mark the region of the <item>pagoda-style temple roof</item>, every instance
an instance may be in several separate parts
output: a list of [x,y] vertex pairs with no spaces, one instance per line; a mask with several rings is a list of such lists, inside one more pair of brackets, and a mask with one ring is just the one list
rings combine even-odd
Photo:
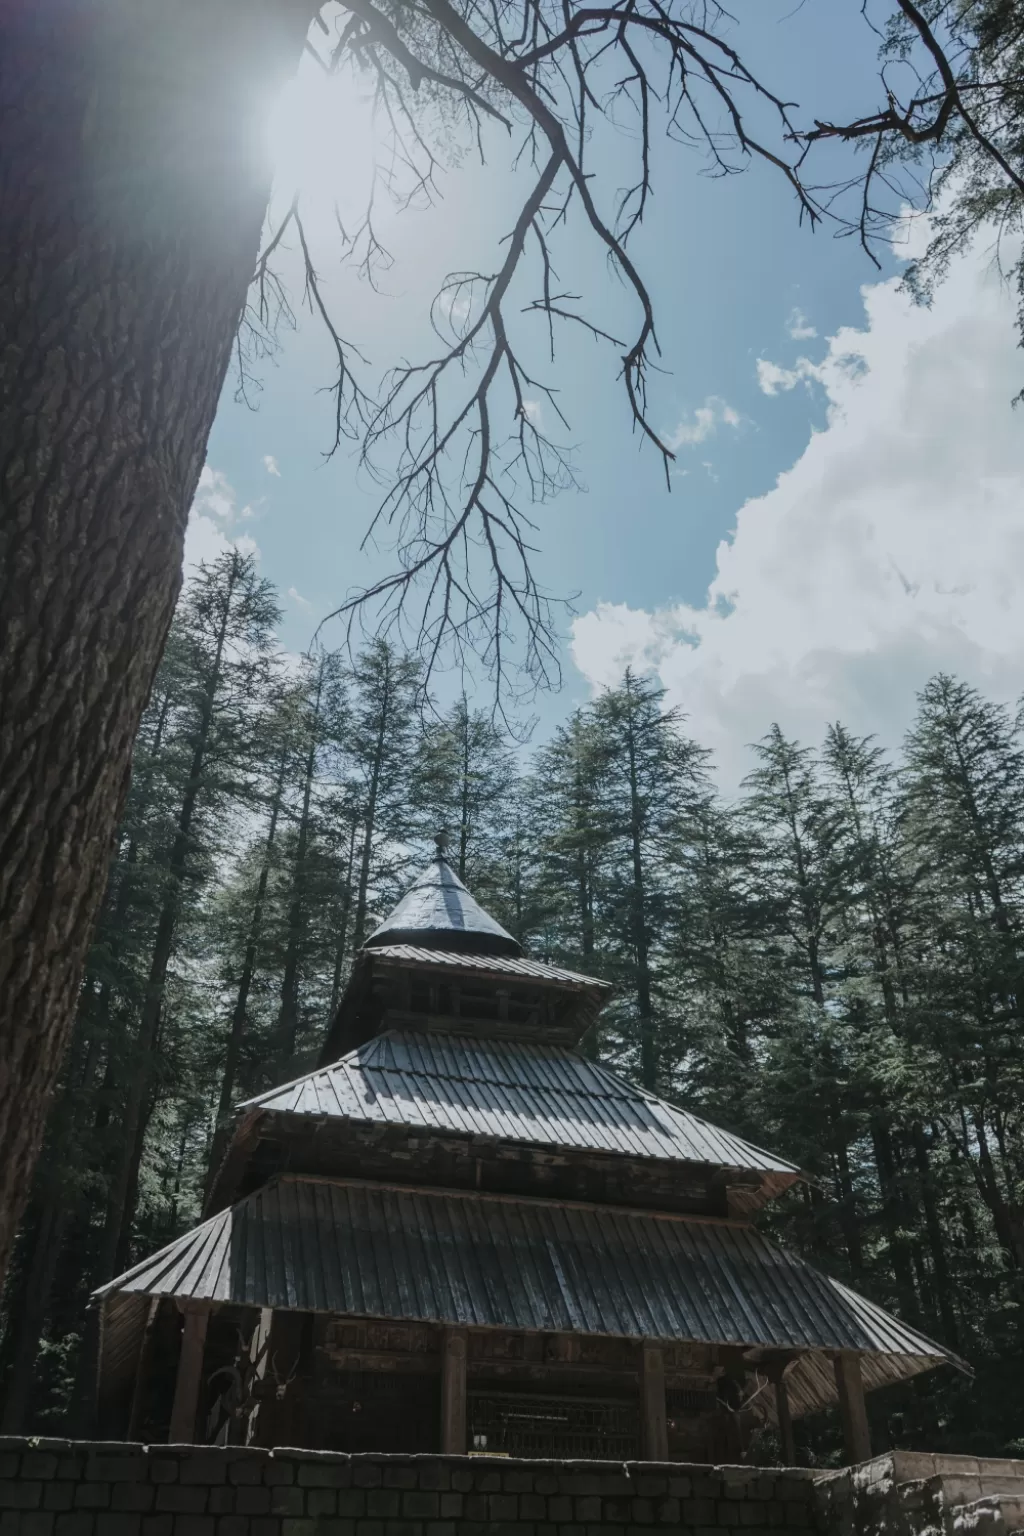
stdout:
[[[903,1380],[957,1357],[846,1287],[782,1250],[748,1224],[590,1205],[351,1181],[280,1177],[203,1224],[97,1292],[100,1298],[169,1297],[182,1302],[236,1305],[464,1326],[741,1346],[755,1364],[761,1353],[800,1351],[787,1376],[794,1415],[834,1402],[837,1388],[825,1351],[856,1350],[868,1389]],[[757,1410],[770,1418],[768,1397]]]
[[642,1090],[602,1066],[566,1049],[532,1043],[429,1034],[389,1032],[366,1043],[330,1066],[252,1100],[241,1108],[293,1116],[369,1121],[557,1149],[614,1154],[632,1159],[655,1159],[756,1172],[767,1186],[763,1198],[775,1196],[801,1177],[798,1167]]
[[[641,1445],[649,1460],[744,1454],[754,1420],[776,1424],[785,1453],[794,1458],[791,1418],[839,1401],[850,1459],[865,1460],[871,1447],[863,1393],[957,1359],[939,1345],[767,1239],[749,1219],[803,1176],[794,1164],[649,1093],[574,1049],[608,1000],[610,983],[525,956],[519,943],[479,907],[439,853],[356,956],[346,989],[328,1028],[321,1066],[240,1106],[208,1194],[205,1222],[101,1289],[101,1417],[137,1429],[148,1411],[173,1436],[257,1434],[265,1443],[347,1449],[432,1448],[458,1454],[517,1423],[530,1445],[553,1446],[554,1423],[585,1424],[557,1442],[565,1454],[604,1455],[612,1421],[627,1425],[616,1444]],[[173,1402],[155,1364],[177,1349]],[[397,1397],[373,1385],[399,1382],[412,1408],[396,1415]]]
[[464,954],[485,953],[491,955],[522,956],[522,946],[498,922],[482,909],[440,852],[411,885],[392,912],[366,942],[366,948],[377,949],[383,945],[410,944],[423,949],[440,949]]

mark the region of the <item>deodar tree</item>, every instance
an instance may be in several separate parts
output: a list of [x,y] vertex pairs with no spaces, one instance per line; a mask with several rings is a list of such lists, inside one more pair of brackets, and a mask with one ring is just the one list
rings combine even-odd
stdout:
[[[500,678],[510,676],[510,648],[525,645],[518,673],[536,683],[557,669],[548,600],[530,572],[528,503],[572,482],[573,464],[542,424],[563,421],[546,365],[560,329],[580,326],[606,348],[639,434],[667,461],[645,394],[657,350],[654,304],[628,242],[649,207],[655,126],[702,150],[721,172],[758,159],[775,167],[805,216],[853,219],[805,178],[806,154],[819,137],[867,141],[864,237],[877,233],[875,187],[894,178],[894,153],[946,146],[984,164],[990,205],[1020,192],[1013,89],[1019,48],[999,5],[898,1],[896,50],[912,56],[905,76],[886,78],[882,109],[853,124],[802,123],[735,50],[724,11],[688,0],[523,0],[517,5],[460,0],[161,0],[8,0],[0,9],[0,496],[0,1273],[24,1196],[68,1031],[125,789],[133,740],[163,646],[178,589],[185,523],[232,350],[289,303],[274,262],[289,243],[306,262],[305,298],[328,326],[337,354],[337,433],[353,432],[387,477],[378,527],[395,536],[396,572],[372,591],[383,624],[412,619],[429,671],[445,652],[477,650]],[[307,46],[343,84],[352,69],[375,78],[383,123],[400,140],[398,160],[425,191],[433,186],[438,143],[453,135],[470,147],[500,131],[519,149],[523,191],[489,271],[453,271],[436,309],[439,346],[372,388],[323,297],[299,202],[265,230],[270,182],[260,131],[268,105]],[[555,266],[552,241],[567,228],[590,235],[623,283],[632,310],[621,336],[578,305],[567,259]],[[601,169],[601,120],[633,129],[636,172],[626,192]],[[372,265],[376,239],[371,218],[342,238],[343,255]],[[519,314],[525,302],[544,337],[539,362]]]

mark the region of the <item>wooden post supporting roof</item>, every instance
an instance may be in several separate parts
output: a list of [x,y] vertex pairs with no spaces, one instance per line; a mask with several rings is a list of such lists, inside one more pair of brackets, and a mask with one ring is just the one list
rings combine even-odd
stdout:
[[774,1388],[776,1414],[784,1466],[794,1466],[796,1462],[795,1442],[792,1418],[785,1378],[786,1361],[782,1361],[771,1372]]
[[136,1371],[127,1430],[127,1440],[132,1441],[139,1439],[142,1424],[153,1351],[153,1342],[160,1303],[159,1297],[154,1297],[150,1302],[136,1364]]
[[855,1351],[844,1350],[836,1354],[834,1366],[844,1438],[848,1458],[851,1463],[857,1463],[871,1459],[870,1434],[859,1358]]
[[643,1350],[642,1390],[644,1458],[650,1461],[664,1461],[668,1459],[667,1413],[663,1348],[656,1344],[644,1343]]
[[442,1339],[441,1385],[441,1453],[465,1455],[467,1447],[467,1337],[465,1328],[445,1328]]
[[185,1310],[180,1354],[167,1443],[174,1444],[193,1443],[202,1377],[203,1358],[209,1313],[207,1308],[190,1307]]

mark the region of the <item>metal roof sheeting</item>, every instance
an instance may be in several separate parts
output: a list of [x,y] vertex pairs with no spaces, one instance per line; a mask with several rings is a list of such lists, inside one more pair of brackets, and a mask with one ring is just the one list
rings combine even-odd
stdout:
[[[97,1292],[97,1296],[161,1295],[190,1300],[460,1325],[812,1350],[855,1349],[876,1358],[864,1374],[869,1384],[898,1380],[950,1358],[942,1348],[799,1259],[777,1248],[750,1225],[593,1206],[283,1176],[213,1218]],[[813,1360],[787,1374],[800,1412],[835,1397],[827,1362]]]
[[524,1042],[498,1041],[448,1035],[393,1032],[378,1036],[332,1065],[243,1105],[281,1113],[398,1124],[435,1132],[484,1136],[512,1142],[741,1169],[786,1176],[782,1187],[799,1177],[799,1170],[792,1164],[640,1090],[603,1067],[565,1049]]
[[366,948],[375,948],[390,941],[388,937],[431,945],[448,942],[454,949],[469,945],[479,951],[517,956],[522,953],[521,944],[482,909],[448,863],[439,854],[416,879],[391,913],[367,940]]
[[543,962],[523,957],[465,953],[430,949],[409,943],[389,943],[374,947],[372,956],[427,967],[455,968],[504,977],[510,976],[540,981],[573,989],[589,988],[599,992],[611,992],[612,983]]

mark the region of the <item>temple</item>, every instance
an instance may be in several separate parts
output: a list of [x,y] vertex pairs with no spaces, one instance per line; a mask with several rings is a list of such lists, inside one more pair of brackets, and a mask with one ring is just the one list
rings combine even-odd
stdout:
[[440,852],[358,954],[318,1069],[239,1107],[202,1224],[97,1292],[102,1321],[98,1408],[100,1434],[134,1440],[295,1446],[346,1451],[435,1452],[718,1462],[742,1460],[757,1425],[775,1426],[784,1459],[793,1463],[793,1419],[839,1402],[850,1461],[871,1454],[864,1393],[957,1359],[858,1294],[776,1246],[754,1224],[759,1210],[802,1178],[796,1166],[651,1095],[579,1053],[580,1042],[610,996],[608,983],[535,960],[477,904]]

